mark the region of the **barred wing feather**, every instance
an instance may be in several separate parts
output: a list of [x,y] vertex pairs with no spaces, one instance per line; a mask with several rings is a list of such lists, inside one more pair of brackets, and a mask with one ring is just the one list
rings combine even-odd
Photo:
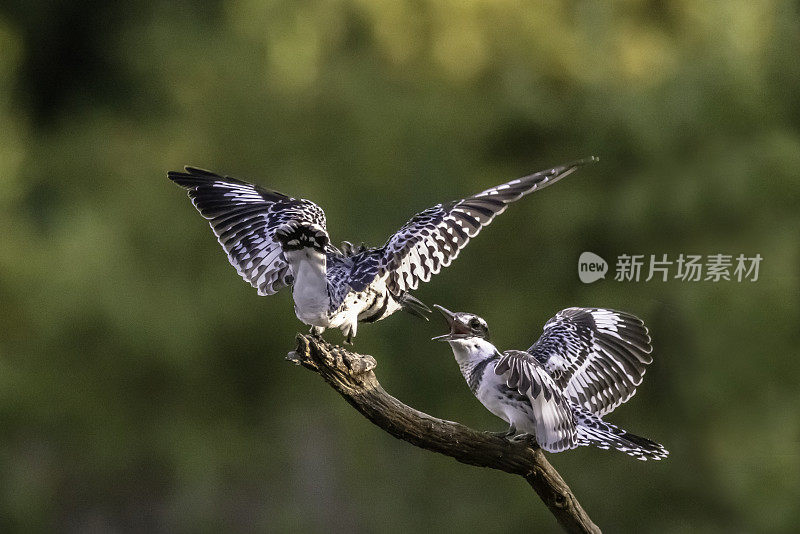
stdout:
[[590,158],[543,171],[496,186],[464,199],[434,206],[417,214],[392,236],[380,251],[382,255],[379,268],[381,273],[388,273],[387,286],[395,294],[400,294],[417,288],[420,282],[428,282],[431,276],[450,264],[458,255],[461,249],[511,203],[530,193],[552,184],[572,173],[580,166],[598,160]]
[[530,400],[536,425],[536,440],[543,448],[551,452],[558,452],[576,447],[578,437],[574,419],[569,403],[553,379],[530,354],[523,351],[510,350],[504,352],[495,366],[495,373],[505,379],[508,387],[516,390]]
[[574,403],[585,408],[590,412],[601,416],[610,412],[633,396],[645,373],[647,365],[652,364],[650,337],[642,321],[633,315],[613,310],[593,308],[567,308],[545,323],[543,335],[527,350],[553,378],[555,382]]
[[324,247],[328,242],[324,212],[315,204],[307,200],[297,199],[230,177],[223,177],[211,172],[186,166],[185,172],[172,171],[167,174],[170,179],[187,190],[194,205],[204,218],[208,220],[213,231],[226,253],[230,262],[242,277],[258,290],[258,295],[270,295],[291,284],[293,280],[291,270],[286,261],[281,244],[276,238],[276,231],[288,232],[292,229],[303,229],[302,236],[308,236]]

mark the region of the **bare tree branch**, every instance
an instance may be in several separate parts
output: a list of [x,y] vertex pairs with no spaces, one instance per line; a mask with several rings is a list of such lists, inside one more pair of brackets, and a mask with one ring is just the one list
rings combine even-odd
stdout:
[[371,356],[357,354],[310,336],[297,335],[298,347],[287,358],[319,374],[356,409],[374,424],[394,436],[419,447],[449,456],[463,463],[496,469],[521,476],[530,484],[564,529],[568,532],[599,533],[600,529],[593,523],[561,476],[549,463],[540,449],[521,442],[513,442],[486,432],[476,431],[457,423],[436,418],[407,406],[384,391],[373,372],[377,361]]

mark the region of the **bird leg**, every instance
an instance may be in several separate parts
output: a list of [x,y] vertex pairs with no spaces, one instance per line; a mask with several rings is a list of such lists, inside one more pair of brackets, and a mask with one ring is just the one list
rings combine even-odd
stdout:
[[523,433],[514,436],[510,438],[510,441],[515,442],[522,442],[527,444],[533,448],[539,448],[539,445],[534,435],[527,433]]
[[497,437],[504,438],[508,438],[517,434],[517,428],[511,423],[507,431],[497,432],[486,432],[489,434]]
[[310,328],[310,332],[309,333],[316,338],[322,339],[321,338],[321,336],[325,329],[324,327],[311,326]]
[[349,323],[342,326],[342,332],[345,336],[344,345],[353,345],[353,339],[356,335],[358,325],[357,320],[353,320],[355,321]]

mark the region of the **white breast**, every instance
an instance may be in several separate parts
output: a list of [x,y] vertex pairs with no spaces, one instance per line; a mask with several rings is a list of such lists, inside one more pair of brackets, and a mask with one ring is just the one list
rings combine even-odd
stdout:
[[479,401],[491,412],[498,417],[510,423],[511,421],[507,413],[507,406],[502,403],[502,395],[500,395],[498,388],[503,382],[500,377],[496,375],[494,370],[495,364],[491,361],[486,368],[481,382],[475,393]]
[[300,250],[284,252],[294,277],[293,294],[296,316],[306,324],[323,327],[329,327],[330,298],[328,294],[326,274],[326,260],[325,255],[310,248]]

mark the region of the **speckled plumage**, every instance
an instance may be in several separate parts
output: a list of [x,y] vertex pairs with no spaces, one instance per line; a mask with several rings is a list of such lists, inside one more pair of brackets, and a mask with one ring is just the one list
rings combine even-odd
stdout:
[[646,365],[652,362],[650,340],[647,330],[639,319],[627,313],[595,308],[570,308],[562,311],[546,323],[543,335],[528,351],[509,350],[501,353],[488,339],[488,327],[483,319],[468,313],[453,313],[437,305],[450,324],[451,333],[440,337],[450,343],[462,373],[471,390],[487,409],[511,425],[510,433],[532,434],[544,450],[555,452],[591,445],[606,449],[613,448],[642,460],[664,458],[669,454],[662,445],[630,433],[602,420],[602,416],[630,398],[643,377]]
[[355,335],[358,322],[375,322],[403,308],[418,314],[429,310],[409,294],[422,282],[426,282],[455,259],[462,248],[511,203],[528,194],[558,181],[582,165],[597,160],[592,158],[546,170],[496,186],[464,199],[434,206],[415,215],[381,247],[355,247],[346,242],[341,250],[331,245],[322,208],[308,200],[296,199],[237,179],[190,167],[183,172],[168,172],[170,179],[187,190],[196,208],[207,219],[237,272],[263,295],[269,295],[292,285],[297,317],[318,331],[338,326],[350,339]]

